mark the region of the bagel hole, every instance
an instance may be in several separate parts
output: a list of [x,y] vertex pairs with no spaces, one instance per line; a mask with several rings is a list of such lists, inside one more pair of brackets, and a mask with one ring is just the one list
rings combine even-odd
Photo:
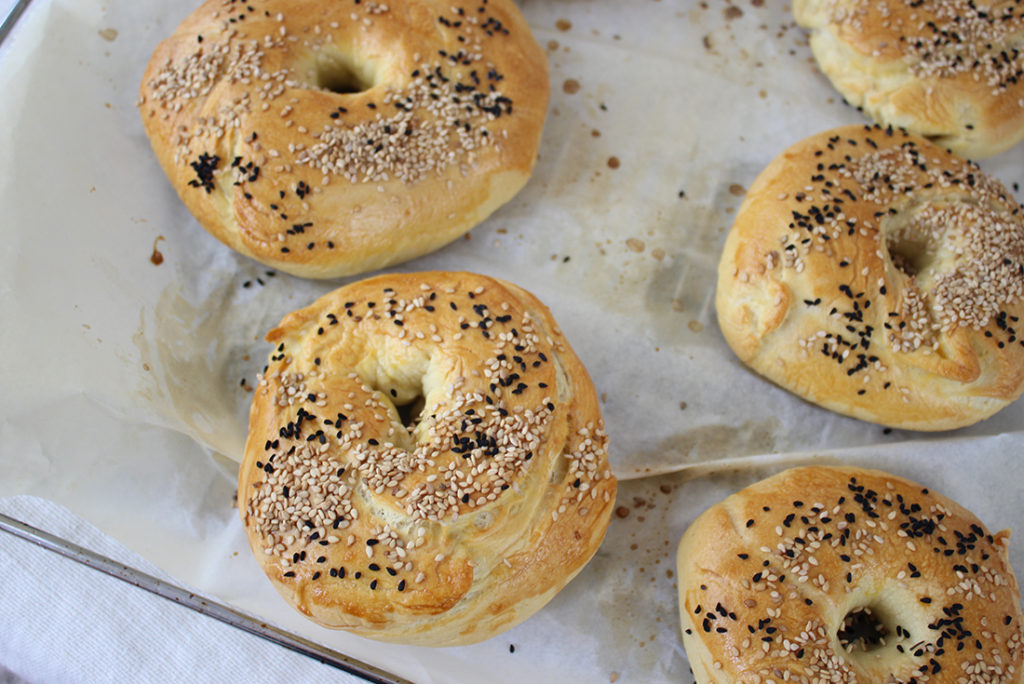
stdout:
[[400,404],[396,403],[396,409],[402,423],[411,434],[421,421],[423,409],[425,408],[425,398],[422,393],[413,398],[411,402]]
[[842,625],[837,634],[837,638],[842,648],[848,653],[869,652],[882,648],[886,645],[886,639],[889,635],[889,631],[880,614],[870,606],[861,606],[852,610],[844,617]]
[[322,89],[339,94],[351,94],[364,92],[372,88],[375,84],[371,70],[360,66],[350,57],[339,52],[322,51],[317,57],[313,77],[316,86]]
[[886,246],[893,265],[901,272],[908,276],[913,277],[927,269],[934,257],[934,249],[926,237],[909,233],[897,233],[888,237]]

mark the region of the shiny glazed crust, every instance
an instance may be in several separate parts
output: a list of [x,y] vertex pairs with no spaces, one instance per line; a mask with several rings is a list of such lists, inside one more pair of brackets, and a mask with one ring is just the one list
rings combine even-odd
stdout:
[[[937,682],[1018,683],[1024,681],[1024,636],[1019,589],[1008,560],[1008,532],[991,535],[973,514],[949,499],[913,483],[879,471],[852,468],[807,467],[788,470],[738,492],[703,513],[685,532],[678,549],[680,612],[685,647],[697,684],[775,682]],[[885,628],[884,641],[857,642],[843,627],[849,613],[864,613],[864,609]]]
[[[585,370],[560,333],[547,308],[527,292],[509,283],[473,274],[436,272],[381,276],[342,287],[286,317],[266,338],[276,346],[252,402],[249,435],[239,479],[239,508],[254,554],[279,592],[300,611],[321,624],[381,640],[436,646],[466,644],[484,640],[523,621],[550,600],[594,555],[607,528],[617,488],[607,462],[605,435],[595,391]],[[413,406],[405,420],[416,427],[407,430],[396,406]]]
[[903,127],[959,154],[972,158],[988,157],[1010,148],[1024,137],[1024,53],[1019,51],[1024,35],[1024,9],[1017,3],[962,0],[894,0],[886,3],[869,0],[794,0],[793,7],[797,23],[811,31],[810,46],[821,69],[849,103],[862,109],[878,123]]
[[325,278],[364,272],[407,260],[441,247],[473,227],[516,194],[529,178],[535,162],[549,96],[547,61],[513,0],[491,0],[485,4],[429,0],[352,1],[268,0],[240,3],[208,0],[154,51],[140,85],[140,110],[153,150],[179,196],[204,228],[230,247],[267,265],[299,276]]
[[1001,184],[979,172],[978,168],[917,137],[892,129],[850,126],[813,136],[787,149],[762,172],[749,191],[728,236],[719,269],[716,303],[719,323],[726,340],[742,361],[784,388],[829,409],[867,421],[916,430],[944,430],[968,425],[990,416],[1021,395],[1024,381],[1024,229],[1020,208]]

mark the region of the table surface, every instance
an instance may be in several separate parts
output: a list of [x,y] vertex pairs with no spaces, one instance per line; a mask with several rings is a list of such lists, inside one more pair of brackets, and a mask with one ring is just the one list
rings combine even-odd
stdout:
[[[154,595],[6,533],[0,534],[0,612],[0,684],[61,681],[161,682],[166,681],[280,681],[287,678],[355,684],[356,678]],[[0,500],[0,512],[87,547],[99,554],[154,573],[160,572],[57,505],[28,497]]]

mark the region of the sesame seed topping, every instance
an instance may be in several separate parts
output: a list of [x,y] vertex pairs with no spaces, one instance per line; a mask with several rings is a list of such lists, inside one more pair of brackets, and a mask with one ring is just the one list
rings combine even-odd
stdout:
[[[691,640],[701,640],[711,652],[733,653],[724,667],[732,681],[752,676],[751,681],[858,682],[869,662],[873,681],[917,682],[946,681],[933,676],[940,671],[972,673],[955,682],[1011,682],[1024,664],[1024,630],[1020,625],[1020,609],[1010,568],[997,549],[1000,535],[992,535],[967,511],[954,513],[948,499],[881,472],[821,467],[792,469],[755,485],[729,500],[734,514],[755,513],[757,524],[752,531],[745,527],[702,541],[724,560],[743,555],[745,563],[755,563],[761,568],[748,581],[702,570],[714,561],[703,552],[680,558],[680,582],[684,640],[691,654]],[[891,548],[892,541],[874,530],[915,538],[925,547],[909,556]],[[786,492],[798,489],[816,492],[826,505],[816,503],[809,508],[786,505]],[[819,596],[830,606],[847,606],[845,615],[818,612]],[[773,546],[761,546],[754,539],[772,529]],[[940,598],[931,592],[937,582],[949,587]],[[760,502],[773,499],[772,512],[759,512]],[[996,623],[1011,628],[997,635],[991,626]],[[916,612],[903,607],[917,603]]]
[[[553,524],[586,531],[597,520],[607,521],[614,503],[614,480],[607,466],[607,438],[598,417],[581,421],[585,414],[574,409],[575,379],[565,375],[568,351],[546,314],[495,281],[466,287],[458,274],[422,274],[422,278],[393,281],[391,288],[374,287],[379,279],[354,284],[323,298],[306,310],[309,318],[286,318],[254,396],[254,411],[266,411],[265,433],[251,436],[264,469],[248,471],[251,483],[239,492],[249,534],[271,565],[293,572],[297,584],[319,571],[318,581],[367,587],[381,595],[415,595],[416,585],[444,586],[465,571],[466,554],[448,541],[461,526],[530,525],[542,530]],[[552,510],[509,522],[494,514],[532,478],[539,478],[551,489]],[[420,333],[458,329],[462,322],[474,345],[457,345]],[[354,570],[343,577],[326,569],[305,573],[306,564],[327,568],[345,566]],[[465,366],[458,376],[443,365],[457,355]],[[344,367],[344,348],[360,349],[352,367]],[[493,560],[518,571],[515,552]]]
[[[814,366],[834,380],[841,405],[832,408],[869,420],[906,427],[888,406],[887,401],[927,405],[929,414],[948,411],[949,402],[958,400],[955,387],[934,398],[917,391],[918,381],[908,382],[908,366],[930,369],[951,353],[946,340],[990,338],[991,356],[1011,353],[1018,336],[1009,321],[1024,314],[1024,212],[1004,186],[972,164],[901,130],[850,126],[817,136],[793,147],[801,153],[785,156],[792,180],[775,175],[770,196],[757,196],[759,217],[772,205],[780,220],[747,225],[742,211],[735,228],[746,240],[761,241],[762,260],[745,263],[720,281],[720,288],[763,287],[767,279],[783,285],[801,307],[799,320],[765,336],[794,331],[791,356],[774,369],[753,359],[752,366],[786,386],[790,384],[783,368]],[[984,369],[977,381],[956,377],[966,392],[992,393],[989,371]],[[788,298],[764,299],[766,320],[788,305]],[[776,199],[787,185],[803,188],[802,201]],[[978,363],[966,350],[951,357],[968,367]],[[927,371],[941,376],[953,372],[940,369]],[[1003,355],[1008,367],[1020,362]],[[974,415],[962,415],[961,420],[978,420]]]
[[[200,190],[182,198],[214,233],[218,223],[201,210],[215,199],[198,196],[200,191],[234,203],[238,226],[251,257],[303,271],[312,260],[330,258],[337,267],[353,269],[356,249],[337,249],[336,201],[325,207],[324,200],[342,198],[353,205],[364,197],[356,186],[365,184],[381,193],[371,204],[392,201],[397,192],[432,192],[418,183],[442,175],[451,187],[461,175],[466,183],[489,182],[490,174],[509,164],[516,166],[522,149],[538,143],[545,107],[517,107],[519,92],[537,90],[537,73],[530,67],[543,57],[525,31],[515,36],[518,10],[512,2],[485,4],[470,19],[463,8],[420,7],[439,20],[429,33],[412,30],[418,12],[392,12],[387,4],[369,1],[352,4],[340,3],[314,18],[295,11],[262,13],[232,2],[212,11],[208,2],[161,45],[154,59],[147,70],[139,105],[150,138],[169,140],[166,162],[197,173],[192,186]],[[413,34],[412,40],[434,42],[442,49],[399,55],[384,69],[379,45],[396,33]],[[446,218],[464,216],[470,193],[453,193],[444,201]],[[280,174],[293,175],[302,187],[278,196]],[[292,242],[291,225],[312,216],[306,238]],[[281,210],[268,209],[272,200]]]

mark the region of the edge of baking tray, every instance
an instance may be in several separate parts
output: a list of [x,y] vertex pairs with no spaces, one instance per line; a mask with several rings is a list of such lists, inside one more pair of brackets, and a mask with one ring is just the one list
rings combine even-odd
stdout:
[[0,26],[0,46],[2,46],[5,40],[12,31],[15,25],[32,0],[18,0]]
[[237,610],[198,593],[190,591],[92,551],[4,514],[0,513],[0,532],[5,532],[92,569],[98,571],[226,624],[375,684],[413,684],[407,680],[384,670],[283,630],[253,616]]

